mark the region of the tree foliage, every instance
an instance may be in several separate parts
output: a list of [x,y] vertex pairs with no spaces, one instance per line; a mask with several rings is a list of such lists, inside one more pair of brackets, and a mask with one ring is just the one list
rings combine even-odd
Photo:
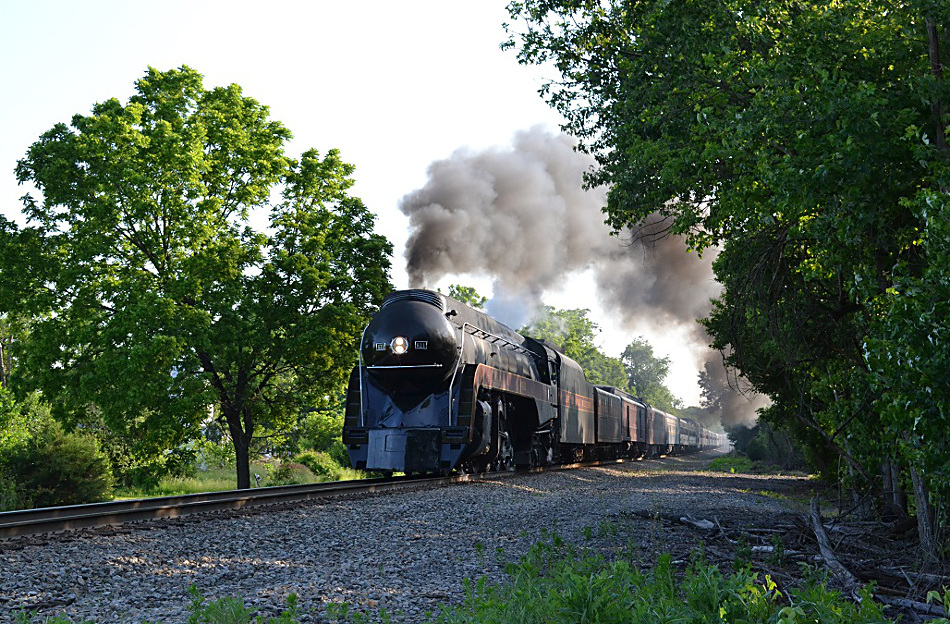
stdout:
[[[510,3],[509,45],[524,63],[553,62],[562,76],[544,86],[543,93],[567,118],[567,127],[599,161],[589,181],[610,185],[607,214],[614,227],[636,226],[652,215],[661,214],[669,231],[684,234],[695,247],[721,246],[714,270],[725,289],[706,325],[729,362],[774,402],[763,416],[776,423],[798,423],[792,429],[817,452],[843,458],[850,474],[871,485],[882,461],[902,465],[914,482],[919,510],[926,507],[931,492],[944,511],[950,494],[946,441],[950,395],[947,385],[948,343],[946,223],[950,222],[950,154],[946,138],[950,84],[942,66],[950,43],[950,4],[925,1],[815,2],[809,0],[700,2],[655,0],[645,2],[528,0]],[[926,532],[926,511],[919,513],[922,538]]]
[[487,298],[479,294],[474,287],[455,284],[451,284],[448,288],[448,294],[459,301],[479,310],[484,310],[487,302]]
[[543,306],[526,327],[520,328],[519,333],[538,339],[551,341],[563,349],[564,353],[577,362],[584,370],[588,380],[593,384],[608,385],[626,389],[626,376],[621,362],[602,353],[596,344],[595,339],[600,330],[597,324],[588,318],[589,309],[558,310],[549,306]]
[[52,417],[48,408],[35,392],[18,401],[6,388],[0,388],[0,511],[71,504],[99,502],[110,499],[113,483],[110,461],[101,450],[95,437],[87,432],[66,432]]
[[334,149],[323,155],[309,149],[297,160],[283,153],[290,132],[236,85],[205,89],[197,71],[184,67],[166,72],[149,69],[126,104],[111,98],[43,134],[17,165],[18,180],[33,183],[41,195],[26,195],[24,209],[29,225],[15,236],[17,257],[29,258],[29,283],[18,285],[26,309],[36,317],[25,357],[36,387],[42,388],[66,422],[80,422],[94,408],[110,427],[133,434],[144,449],[170,449],[198,435],[213,402],[230,430],[238,460],[238,487],[249,487],[248,448],[260,426],[279,430],[312,397],[338,389],[351,365],[360,330],[389,288],[390,243],[372,232],[374,218],[359,199],[348,194],[354,169]]
[[595,385],[613,386],[637,395],[651,404],[664,410],[676,412],[682,409],[682,402],[665,386],[665,379],[669,371],[669,358],[655,358],[651,345],[642,336],[635,339],[625,350],[621,358],[610,357],[603,353],[595,342],[600,327],[588,317],[590,311],[586,309],[559,310],[549,306],[544,306],[527,325],[518,331],[525,335],[553,342],[582,367],[588,380]]
[[682,402],[674,396],[664,383],[669,372],[670,358],[666,357],[659,358],[654,355],[652,345],[641,336],[634,339],[625,349],[621,356],[621,361],[626,372],[628,387],[631,392],[655,406],[668,411],[676,411],[682,408]]

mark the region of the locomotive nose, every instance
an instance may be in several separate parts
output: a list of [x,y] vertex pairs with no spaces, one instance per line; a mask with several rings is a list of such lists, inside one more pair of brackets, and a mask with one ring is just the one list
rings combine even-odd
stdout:
[[437,299],[421,300],[408,297],[385,301],[382,308],[366,329],[361,346],[363,361],[371,377],[376,383],[393,392],[412,392],[416,390],[429,390],[434,386],[447,380],[454,371],[458,358],[458,330],[445,318],[443,299],[433,292]]

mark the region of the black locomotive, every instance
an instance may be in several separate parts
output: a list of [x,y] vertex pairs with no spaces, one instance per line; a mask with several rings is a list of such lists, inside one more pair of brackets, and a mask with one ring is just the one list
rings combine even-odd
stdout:
[[359,363],[352,371],[348,388],[343,435],[354,468],[386,472],[424,473],[479,472],[497,469],[524,468],[572,461],[663,454],[724,445],[726,436],[705,429],[692,420],[672,416],[617,388],[591,385],[580,366],[552,343],[523,336],[483,313],[438,292],[414,289],[392,292],[362,334]]

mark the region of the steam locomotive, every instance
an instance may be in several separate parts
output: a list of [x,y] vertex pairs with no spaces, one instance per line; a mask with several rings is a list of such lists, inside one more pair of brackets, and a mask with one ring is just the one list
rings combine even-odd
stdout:
[[439,292],[416,289],[391,292],[362,334],[359,363],[351,372],[346,401],[343,440],[355,468],[384,472],[447,474],[453,470],[472,473],[601,459],[655,455],[715,447],[725,444],[725,435],[712,432],[691,420],[667,414],[618,388],[591,385],[580,366],[553,343],[521,335],[483,313]]

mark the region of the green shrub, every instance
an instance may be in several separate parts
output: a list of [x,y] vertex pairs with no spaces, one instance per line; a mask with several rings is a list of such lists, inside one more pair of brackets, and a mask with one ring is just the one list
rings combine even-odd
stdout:
[[327,452],[334,461],[340,466],[344,468],[348,468],[351,466],[350,457],[346,447],[340,440],[333,443],[327,451]]
[[267,485],[271,486],[286,485],[291,485],[314,482],[314,474],[304,463],[281,461],[275,464],[268,464],[268,468]]
[[308,414],[301,426],[301,443],[303,447],[319,451],[328,451],[337,443],[342,444],[343,414],[330,412],[320,410]]
[[199,469],[232,468],[235,464],[236,458],[234,447],[230,439],[223,439],[216,442],[205,439],[201,439],[197,444],[197,454],[196,463]]
[[315,451],[305,451],[297,454],[294,458],[294,461],[305,466],[315,475],[333,480],[341,471],[341,467],[338,462],[327,453]]
[[662,555],[652,569],[642,572],[629,560],[622,558],[611,560],[567,544],[555,535],[551,540],[537,544],[518,562],[506,565],[509,583],[497,584],[482,578],[475,583],[467,582],[464,603],[456,607],[444,607],[434,620],[441,624],[461,624],[487,622],[498,624],[598,622],[604,624],[651,624],[659,622],[762,622],[844,624],[889,622],[868,594],[858,606],[825,587],[822,582],[811,580],[802,588],[790,590],[793,607],[769,576],[762,577],[746,568],[728,575],[699,559],[694,560],[681,578],[675,575],[670,555]]
[[122,431],[111,428],[99,416],[92,414],[83,424],[83,431],[95,435],[100,449],[108,458],[116,484],[121,487],[146,491],[156,488],[161,479],[172,476],[185,476],[194,471],[196,451],[188,445],[159,451],[154,448],[148,448],[136,438],[142,434],[135,431]]
[[0,470],[0,512],[29,508],[30,504],[29,499],[25,499],[17,490],[16,483],[13,478],[4,472]]
[[29,498],[32,506],[41,507],[98,502],[110,499],[114,482],[108,459],[100,450],[94,437],[90,435],[65,432],[59,423],[50,420],[42,422],[30,439],[10,450],[5,462],[8,473],[15,482],[18,495],[24,499]]

